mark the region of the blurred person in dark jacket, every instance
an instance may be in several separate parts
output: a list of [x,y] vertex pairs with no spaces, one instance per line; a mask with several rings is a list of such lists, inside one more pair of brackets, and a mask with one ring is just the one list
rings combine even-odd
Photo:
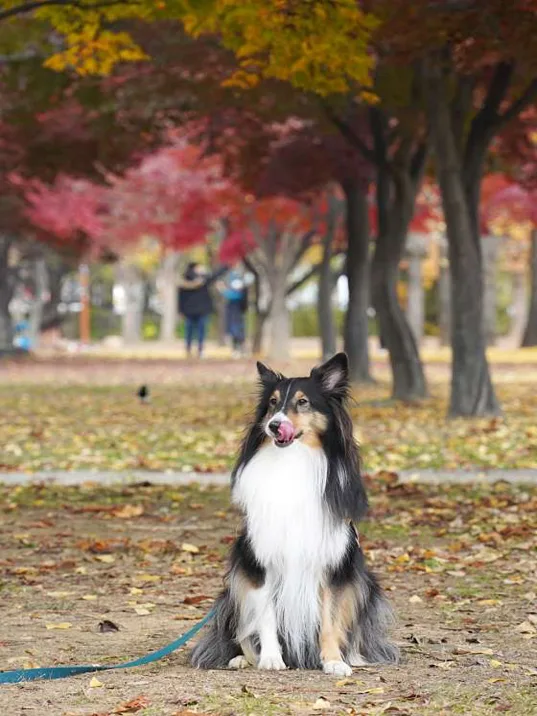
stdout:
[[212,284],[228,270],[227,266],[222,267],[209,275],[207,268],[196,262],[189,263],[179,286],[179,313],[185,317],[185,337],[187,356],[191,357],[193,341],[197,340],[199,358],[203,357],[203,353],[208,321],[210,316],[214,311],[213,301],[209,290]]

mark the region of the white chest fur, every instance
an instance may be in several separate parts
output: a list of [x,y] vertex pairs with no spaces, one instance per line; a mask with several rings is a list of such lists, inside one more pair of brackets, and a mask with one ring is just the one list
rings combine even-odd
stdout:
[[241,472],[233,491],[233,500],[245,513],[248,534],[256,558],[266,569],[265,591],[275,608],[279,630],[283,631],[291,647],[299,654],[309,640],[313,639],[320,620],[319,597],[325,569],[340,563],[346,548],[349,533],[345,524],[334,524],[323,497],[327,474],[327,461],[324,452],[296,442],[284,449],[271,445],[260,450]]

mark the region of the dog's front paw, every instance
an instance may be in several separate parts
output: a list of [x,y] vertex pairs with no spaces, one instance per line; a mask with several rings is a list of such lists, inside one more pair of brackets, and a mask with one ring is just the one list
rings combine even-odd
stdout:
[[257,665],[257,668],[261,670],[285,670],[287,667],[283,660],[282,656],[279,654],[275,654],[273,655],[261,655],[261,656]]
[[248,668],[250,665],[248,661],[244,655],[240,655],[230,660],[228,664],[228,668],[238,670]]
[[324,662],[323,666],[323,670],[325,674],[341,677],[346,677],[352,675],[352,669],[349,665],[342,661],[330,661]]

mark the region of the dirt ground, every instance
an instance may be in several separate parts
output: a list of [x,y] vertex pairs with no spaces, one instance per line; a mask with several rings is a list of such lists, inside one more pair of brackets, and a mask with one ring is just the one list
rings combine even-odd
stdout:
[[[446,714],[537,714],[537,491],[500,484],[490,488],[432,487],[399,484],[394,474],[380,473],[368,480],[372,503],[369,518],[360,528],[369,563],[377,571],[397,611],[398,623],[393,635],[402,648],[402,663],[396,667],[355,669],[351,678],[339,680],[316,672],[203,672],[191,670],[185,649],[149,667],[77,677],[55,682],[0,686],[1,716],[87,716],[129,713],[151,716],[202,714]],[[32,487],[0,488],[0,585],[2,605],[0,628],[0,669],[62,664],[119,662],[154,650],[174,639],[204,615],[221,586],[227,552],[238,525],[238,516],[229,508],[227,489],[152,487],[143,484],[105,490],[89,485],[77,488]],[[114,623],[120,631],[100,632],[104,619]]]

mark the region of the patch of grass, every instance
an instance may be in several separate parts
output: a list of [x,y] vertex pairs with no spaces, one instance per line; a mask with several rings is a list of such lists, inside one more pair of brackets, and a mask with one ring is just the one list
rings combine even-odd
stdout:
[[233,714],[233,716],[277,716],[291,713],[290,706],[281,700],[281,698],[260,696],[247,690],[245,693],[222,695],[212,695],[203,699],[198,707],[207,712],[217,714]]
[[516,688],[500,682],[492,684],[484,684],[478,689],[470,689],[462,687],[443,687],[441,691],[433,695],[430,702],[420,713],[424,716],[450,716],[455,713],[464,716],[488,716],[492,714],[505,712],[514,716],[531,716],[537,713],[537,693],[530,688]]
[[[0,435],[2,470],[53,470],[128,471],[133,469],[189,471],[227,471],[231,466],[256,397],[253,383],[221,383],[210,385],[187,381],[180,385],[154,385],[151,405],[140,405],[131,386],[123,387],[16,385],[0,386],[0,401],[3,407]],[[447,390],[437,387],[431,399],[410,405],[382,401],[389,395],[389,385],[382,383],[360,390],[352,410],[366,471],[435,468],[513,468],[534,466],[537,453],[537,433],[534,417],[537,412],[537,394],[522,383],[505,384],[498,389],[505,412],[504,419],[446,421]]]

